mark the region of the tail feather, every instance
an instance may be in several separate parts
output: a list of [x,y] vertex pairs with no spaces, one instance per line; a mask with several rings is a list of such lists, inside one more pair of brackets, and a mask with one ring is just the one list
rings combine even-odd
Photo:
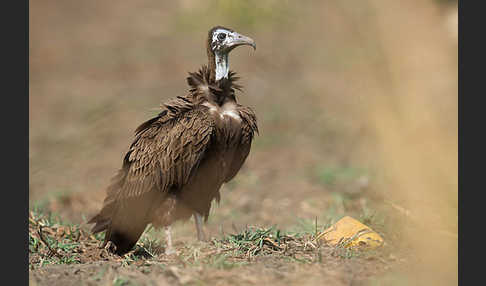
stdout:
[[110,204],[103,207],[99,214],[90,219],[87,223],[93,223],[95,224],[92,229],[92,233],[96,233],[106,231],[103,246],[104,246],[110,241],[116,246],[116,250],[114,252],[119,255],[122,255],[128,252],[133,248],[145,229],[149,222],[147,218],[149,217],[148,212],[149,209],[147,200],[143,199],[134,199],[119,203],[114,206]]
[[90,224],[94,223],[96,224],[92,227],[91,232],[94,234],[107,230],[111,222],[109,219],[104,219],[100,217],[98,215],[94,217],[87,223]]
[[89,220],[87,223],[90,224],[96,224],[92,227],[91,231],[93,234],[101,232],[107,230],[111,223],[111,217],[113,216],[114,208],[114,204],[112,203],[105,203],[105,204],[100,212]]

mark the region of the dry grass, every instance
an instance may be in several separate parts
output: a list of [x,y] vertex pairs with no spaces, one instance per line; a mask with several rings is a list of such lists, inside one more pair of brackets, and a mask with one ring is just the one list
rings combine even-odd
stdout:
[[[67,278],[73,275],[88,285],[103,283],[115,285],[163,283],[188,285],[221,283],[224,285],[230,279],[236,279],[237,284],[262,283],[262,278],[250,277],[248,271],[259,272],[262,268],[273,269],[276,273],[286,268],[285,273],[276,275],[294,282],[301,278],[302,272],[312,268],[316,276],[328,275],[326,271],[333,269],[335,277],[325,279],[339,284],[340,279],[361,283],[371,276],[382,274],[393,265],[398,265],[405,260],[389,247],[378,251],[364,251],[330,246],[316,239],[315,234],[303,232],[296,233],[286,232],[276,228],[248,227],[239,233],[229,234],[220,239],[214,238],[207,243],[194,242],[178,245],[176,254],[164,255],[165,244],[149,234],[144,236],[132,251],[121,257],[113,254],[108,250],[109,246],[101,249],[102,236],[94,236],[78,225],[66,224],[51,216],[46,216],[31,210],[29,218],[29,262],[31,273],[31,281],[59,285],[73,285],[72,278]],[[64,271],[68,277],[59,280],[58,271]],[[96,265],[101,267],[102,271],[89,268]],[[354,267],[352,272],[347,272],[346,267]],[[125,276],[121,273],[131,273]],[[114,272],[110,274],[106,270]]]

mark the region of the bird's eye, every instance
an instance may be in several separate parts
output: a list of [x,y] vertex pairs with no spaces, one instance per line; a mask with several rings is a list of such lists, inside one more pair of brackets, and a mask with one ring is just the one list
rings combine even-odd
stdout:
[[226,38],[226,34],[224,33],[219,33],[221,34],[218,34],[217,38],[219,38],[217,39],[221,41],[224,40]]

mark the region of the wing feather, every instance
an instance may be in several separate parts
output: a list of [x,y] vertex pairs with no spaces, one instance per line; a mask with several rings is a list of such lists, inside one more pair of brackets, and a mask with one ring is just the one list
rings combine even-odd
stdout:
[[154,189],[164,192],[173,187],[179,188],[188,182],[191,173],[198,165],[210,143],[214,128],[214,123],[206,107],[199,106],[159,125],[161,120],[154,122],[144,130],[140,132],[128,151],[128,159],[123,163],[126,170],[126,175],[123,185],[118,194],[119,198],[139,196]]
[[258,133],[258,128],[256,122],[256,118],[255,114],[251,108],[238,105],[237,109],[241,119],[242,119],[242,133],[241,140],[238,146],[236,146],[234,155],[232,160],[229,165],[224,181],[227,182],[231,180],[238,172],[242,166],[246,159],[250,151],[252,139],[253,139],[255,132]]

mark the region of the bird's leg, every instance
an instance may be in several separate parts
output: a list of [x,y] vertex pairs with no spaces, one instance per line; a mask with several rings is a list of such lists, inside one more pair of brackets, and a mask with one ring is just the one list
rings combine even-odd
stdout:
[[165,227],[166,245],[165,254],[168,255],[174,254],[177,252],[173,249],[172,245],[171,232],[171,227],[170,225]]
[[203,229],[202,224],[202,217],[199,213],[195,212],[194,213],[195,224],[197,232],[197,237],[199,241],[205,241],[206,239]]

